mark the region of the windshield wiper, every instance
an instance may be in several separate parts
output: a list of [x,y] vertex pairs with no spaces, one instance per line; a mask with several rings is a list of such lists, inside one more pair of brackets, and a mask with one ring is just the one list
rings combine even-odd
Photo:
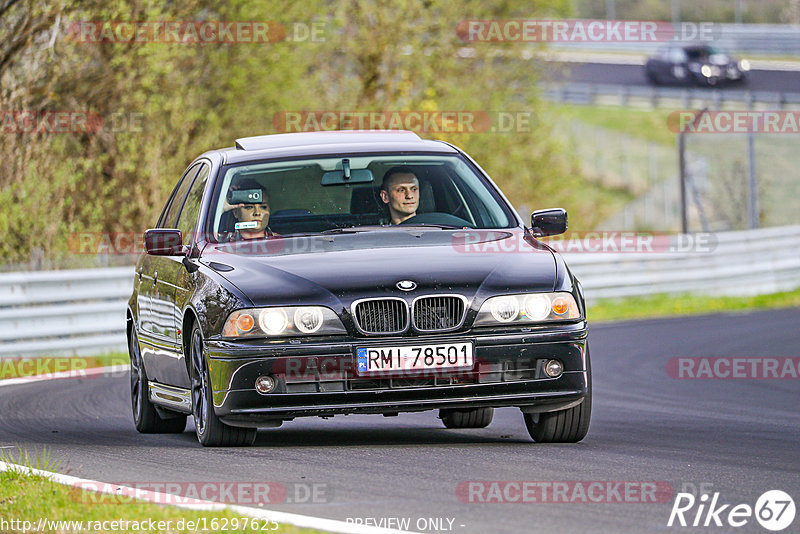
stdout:
[[417,224],[399,225],[392,227],[395,228],[413,228],[417,227],[430,228],[437,228],[446,230],[453,229],[459,230],[464,229],[471,229],[470,227],[451,225],[444,224],[424,223],[415,223]]
[[310,232],[290,234],[284,234],[280,237],[305,237],[323,235],[328,235],[347,234],[365,232],[388,230],[402,231],[417,228],[436,228],[446,230],[460,230],[466,227],[460,226],[442,224],[418,223],[419,224],[397,225],[379,225],[339,227],[329,229],[318,232]]
[[332,234],[355,233],[361,231],[369,231],[375,228],[363,227],[338,227],[319,232],[319,234],[326,234],[324,235]]

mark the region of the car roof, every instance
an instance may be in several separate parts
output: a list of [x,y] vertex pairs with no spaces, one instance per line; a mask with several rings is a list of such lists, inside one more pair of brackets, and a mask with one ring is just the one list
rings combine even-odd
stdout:
[[222,155],[224,164],[300,156],[322,156],[364,153],[438,153],[457,154],[457,150],[446,142],[422,139],[414,132],[398,130],[382,130],[354,131],[328,131],[278,134],[236,139],[236,147],[211,151],[205,154],[216,153]]

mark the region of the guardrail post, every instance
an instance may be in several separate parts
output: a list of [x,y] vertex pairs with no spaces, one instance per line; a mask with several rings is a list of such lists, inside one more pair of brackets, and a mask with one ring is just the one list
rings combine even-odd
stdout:
[[681,231],[684,235],[688,233],[688,218],[686,196],[686,172],[685,149],[685,133],[681,131],[678,135],[679,172],[680,186],[681,216]]
[[755,229],[759,227],[758,197],[756,171],[755,150],[754,144],[755,135],[752,131],[748,133],[748,164],[749,186],[749,208],[750,228]]

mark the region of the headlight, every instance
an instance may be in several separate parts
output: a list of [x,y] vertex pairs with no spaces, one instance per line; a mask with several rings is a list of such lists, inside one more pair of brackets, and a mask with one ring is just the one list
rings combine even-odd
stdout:
[[710,77],[712,75],[712,71],[711,67],[707,65],[703,65],[700,70],[701,74],[706,77]]
[[261,310],[258,322],[262,331],[269,335],[282,335],[286,330],[289,323],[287,314],[285,310],[281,308],[274,308]]
[[484,302],[475,320],[474,326],[516,323],[533,323],[573,319],[577,319],[581,316],[576,302],[572,294],[567,292],[558,292],[554,293],[536,293],[491,297]]
[[492,317],[497,321],[503,323],[511,322],[518,317],[520,308],[518,300],[513,297],[498,297],[493,299],[489,307]]
[[235,311],[227,319],[224,326],[222,336],[228,338],[292,336],[334,334],[345,334],[346,330],[337,315],[330,308],[315,306],[298,306],[296,307],[276,307],[245,309]]
[[741,71],[749,71],[750,69],[750,63],[747,59],[743,59],[739,61],[739,67]]

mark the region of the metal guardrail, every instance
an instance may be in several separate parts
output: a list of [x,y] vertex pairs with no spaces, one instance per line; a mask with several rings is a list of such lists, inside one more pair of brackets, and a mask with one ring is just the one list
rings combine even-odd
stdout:
[[745,90],[664,87],[658,86],[643,86],[612,84],[599,84],[578,82],[568,83],[544,83],[540,85],[546,99],[559,102],[578,104],[628,106],[656,108],[662,107],[676,109],[699,109],[706,107],[713,109],[721,109],[732,103],[743,109],[800,109],[800,92],[749,91]]
[[[800,287],[800,225],[747,231],[714,234],[717,244],[711,252],[631,253],[563,253],[564,257],[582,283],[588,300],[665,293],[694,293],[718,295],[748,295],[770,293]],[[35,355],[89,354],[125,350],[125,305],[132,289],[133,271],[131,267],[116,268],[0,274],[0,357]]]
[[588,300],[648,295],[662,293],[695,293],[709,295],[733,295],[746,296],[792,290],[800,286],[800,225],[744,231],[723,232],[712,234],[718,242],[711,252],[629,253],[567,253],[563,255],[575,275],[581,280]]
[[126,303],[133,289],[133,267],[10,273],[0,274],[0,357],[36,354],[93,354],[125,349],[126,344],[124,332]]

